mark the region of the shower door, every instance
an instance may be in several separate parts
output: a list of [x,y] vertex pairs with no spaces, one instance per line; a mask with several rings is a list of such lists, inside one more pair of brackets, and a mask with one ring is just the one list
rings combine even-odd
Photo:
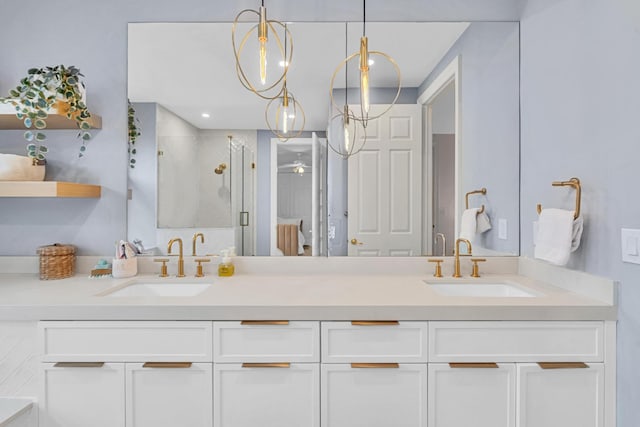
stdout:
[[242,138],[231,138],[229,146],[232,183],[231,188],[232,216],[233,226],[235,231],[236,255],[247,256],[255,255],[255,167],[256,163],[255,152]]

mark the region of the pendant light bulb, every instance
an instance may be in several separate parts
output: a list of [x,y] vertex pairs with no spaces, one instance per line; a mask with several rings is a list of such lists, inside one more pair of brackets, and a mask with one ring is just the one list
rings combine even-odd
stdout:
[[289,108],[289,98],[285,82],[285,86],[283,90],[282,109],[282,126],[281,130],[283,134],[288,134]]
[[350,146],[351,142],[349,128],[350,123],[349,120],[349,116],[348,105],[344,105],[343,121],[344,143],[344,147],[345,153],[349,153],[350,151]]
[[259,53],[260,75],[260,80],[262,85],[266,84],[266,55],[266,45],[268,38],[268,29],[266,15],[266,9],[264,6],[260,6],[259,13],[260,17],[258,27]]
[[360,47],[360,86],[361,104],[364,112],[368,114],[370,109],[369,88],[369,62],[368,41],[368,37],[362,37]]

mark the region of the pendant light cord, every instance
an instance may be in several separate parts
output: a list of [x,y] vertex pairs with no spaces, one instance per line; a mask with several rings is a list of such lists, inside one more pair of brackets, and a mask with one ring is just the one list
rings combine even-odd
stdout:
[[366,30],[366,0],[363,0],[363,37],[365,37],[366,33],[365,28]]
[[[348,60],[345,64],[345,105],[348,105]],[[348,56],[348,24],[349,23],[345,22],[345,58],[349,57]]]

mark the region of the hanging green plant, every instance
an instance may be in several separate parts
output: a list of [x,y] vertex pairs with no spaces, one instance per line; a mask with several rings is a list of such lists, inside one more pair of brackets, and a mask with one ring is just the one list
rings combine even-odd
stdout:
[[35,160],[44,160],[48,150],[44,143],[46,136],[44,130],[47,126],[47,120],[51,111],[55,110],[59,114],[65,115],[69,119],[75,121],[79,130],[78,137],[82,142],[79,152],[79,157],[83,157],[86,148],[86,144],[91,138],[91,114],[87,108],[84,98],[85,90],[84,84],[80,79],[85,76],[74,66],[57,65],[29,69],[26,77],[20,80],[20,84],[10,91],[8,97],[0,97],[0,103],[12,104],[15,108],[17,118],[23,121],[26,130],[23,137],[28,141],[27,150],[27,155]]
[[139,120],[136,116],[136,112],[130,100],[127,100],[128,106],[128,143],[129,163],[131,168],[135,168],[136,158],[135,160],[136,150],[135,144],[137,139],[141,134],[138,126],[139,124]]

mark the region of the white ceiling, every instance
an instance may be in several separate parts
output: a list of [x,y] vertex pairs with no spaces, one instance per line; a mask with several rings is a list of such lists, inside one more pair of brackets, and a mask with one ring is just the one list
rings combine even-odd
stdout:
[[[266,129],[264,113],[267,102],[242,87],[236,75],[234,57],[231,40],[232,23],[141,23],[129,24],[128,55],[128,97],[133,102],[157,102],[197,127],[204,129]],[[294,42],[293,59],[287,78],[288,89],[294,93],[306,113],[306,130],[325,130],[330,103],[329,88],[332,74],[345,55],[345,23],[313,23],[288,23]],[[366,23],[366,32],[369,39],[369,50],[386,52],[395,59],[401,70],[403,87],[418,87],[469,25],[468,23],[404,23]],[[357,51],[362,30],[362,23],[348,23],[347,37],[349,54]],[[372,85],[378,87],[393,86],[396,78],[392,75],[381,75],[381,66],[374,64],[371,69]],[[245,55],[252,54],[252,36],[245,47]],[[344,87],[344,77],[336,79],[335,88]],[[206,119],[201,116],[205,112],[212,116]]]

